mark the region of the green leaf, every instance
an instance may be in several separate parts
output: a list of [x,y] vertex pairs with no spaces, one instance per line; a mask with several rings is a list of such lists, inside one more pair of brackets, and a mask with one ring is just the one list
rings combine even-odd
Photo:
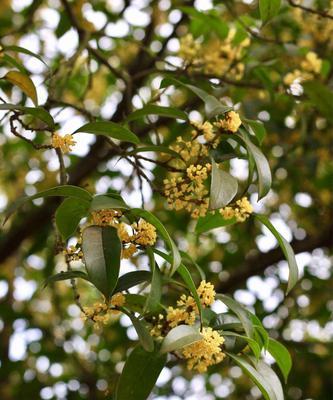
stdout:
[[277,240],[285,256],[289,266],[289,278],[288,280],[287,295],[293,287],[294,287],[298,280],[298,268],[294,252],[291,246],[285,238],[281,235],[279,233],[272,224],[266,216],[258,214],[255,214],[255,217],[270,230]]
[[10,104],[0,104],[0,110],[15,110],[23,112],[25,114],[31,115],[36,118],[46,123],[49,127],[54,128],[55,124],[53,119],[52,117],[44,108],[40,107],[26,107],[18,105]]
[[192,85],[184,83],[176,79],[167,77],[169,78],[162,79],[161,87],[165,87],[170,85],[181,86],[185,87],[191,91],[201,99],[205,104],[205,111],[208,117],[210,118],[217,115],[226,113],[232,109],[232,107],[227,106],[221,103],[219,100],[202,89]]
[[152,276],[151,272],[147,271],[134,271],[125,274],[119,277],[117,284],[114,291],[115,293],[120,292],[121,292],[135,286],[144,282],[152,280]]
[[278,14],[281,4],[281,0],[259,0],[259,4],[260,16],[261,19],[264,23],[271,19]]
[[48,285],[53,282],[66,280],[71,279],[80,278],[85,280],[90,281],[90,280],[87,274],[81,271],[70,270],[72,271],[67,271],[58,273],[47,278],[44,283],[44,287]]
[[38,193],[34,195],[20,198],[10,205],[5,212],[5,218],[3,223],[5,223],[12,214],[13,213],[22,206],[25,202],[34,200],[39,198],[52,197],[52,196],[59,197],[71,197],[79,199],[90,202],[92,198],[91,194],[87,191],[77,186],[69,185],[60,185],[62,186],[57,186]]
[[206,280],[206,276],[204,271],[203,270],[193,259],[189,254],[182,251],[180,251],[180,252],[182,259],[183,264],[186,265],[190,264],[192,266],[196,269],[199,275],[201,280]]
[[1,79],[4,79],[16,86],[17,86],[32,100],[36,107],[37,105],[38,107],[38,101],[37,92],[35,86],[33,82],[29,76],[19,71],[10,71]]
[[170,249],[172,256],[170,276],[172,276],[179,266],[181,262],[181,257],[178,249],[164,226],[158,218],[148,211],[137,208],[133,208],[131,211],[131,214],[137,217],[141,217],[151,224],[154,225],[157,230]]
[[247,336],[239,334],[235,332],[227,331],[220,331],[221,335],[224,336],[229,336],[243,339],[244,340],[247,342],[256,358],[258,360],[261,354],[261,350],[259,344],[253,339]]
[[231,202],[237,193],[238,187],[238,181],[232,176],[228,173],[219,168],[218,164],[216,164],[212,159],[212,175],[210,193],[210,210],[219,209],[224,207]]
[[180,349],[195,342],[202,340],[202,337],[197,327],[186,325],[180,325],[170,330],[164,339],[162,343],[160,351],[163,353],[172,352]]
[[120,378],[118,384],[115,395],[115,400],[146,400],[153,388],[157,380],[159,375],[166,363],[167,358],[167,354],[162,354],[158,351],[150,352],[145,351],[140,345],[132,351],[127,360]]
[[153,352],[154,350],[154,342],[152,337],[143,322],[142,322],[132,314],[127,312],[123,309],[123,312],[130,318],[133,325],[137,333],[140,343],[146,352]]
[[246,333],[246,335],[252,339],[254,338],[254,329],[250,318],[250,314],[249,311],[240,304],[231,298],[225,295],[221,294],[216,294],[216,298],[222,301],[231,311],[235,313],[241,322]]
[[284,400],[284,396],[282,386],[280,381],[278,377],[271,367],[262,361],[261,360],[257,361],[252,360],[254,365],[255,365],[258,372],[271,388],[273,392],[275,397],[272,398],[275,400]]
[[318,81],[309,81],[301,84],[304,88],[305,93],[309,98],[314,107],[318,109],[321,114],[329,120],[333,122],[333,93],[327,86],[322,83]]
[[143,313],[144,306],[146,302],[146,296],[141,295],[137,294],[125,294],[125,308],[133,312],[137,312],[141,314]]
[[235,315],[228,313],[220,313],[222,314],[217,314],[215,318],[211,321],[211,325],[213,329],[218,330],[242,330],[242,325],[239,319]]
[[243,119],[243,123],[249,132],[253,134],[258,140],[259,144],[261,145],[266,135],[266,130],[264,124],[260,121],[257,120]]
[[236,363],[243,371],[257,386],[263,395],[266,400],[277,400],[275,395],[274,390],[271,386],[259,372],[243,357],[238,356],[230,353],[226,353],[230,358],[236,362]]
[[237,222],[235,218],[228,219],[228,220],[223,218],[221,214],[218,211],[213,213],[208,213],[205,217],[201,217],[199,218],[195,227],[195,232],[196,234],[200,234],[216,228],[231,225]]
[[17,69],[22,73],[26,75],[29,75],[29,71],[24,67],[24,65],[19,62],[19,61],[12,57],[7,54],[3,54],[2,58],[1,56],[1,61],[13,66]]
[[145,308],[145,312],[150,312],[154,313],[156,311],[160,308],[159,304],[161,299],[162,293],[162,276],[158,266],[154,258],[154,254],[151,248],[147,248],[147,253],[149,257],[150,261],[150,265],[152,272],[152,277],[150,291],[147,297]]
[[76,230],[81,219],[87,215],[91,203],[81,199],[73,198],[66,198],[57,209],[55,215],[55,219],[58,230],[65,240],[69,238]]
[[156,115],[161,116],[178,119],[185,120],[189,119],[188,118],[187,114],[183,111],[176,108],[169,107],[165,107],[157,105],[150,104],[145,106],[144,107],[133,112],[127,117],[126,121],[132,121],[148,115]]
[[129,208],[124,201],[120,196],[115,196],[111,194],[106,194],[104,195],[98,195],[94,196],[91,202],[90,210],[93,211],[105,209],[129,209]]
[[271,187],[272,182],[272,178],[270,169],[269,164],[266,158],[258,147],[252,143],[247,134],[241,127],[240,129],[240,135],[239,135],[245,144],[246,147],[249,154],[253,157],[258,175],[258,187],[259,185],[258,194],[258,200],[264,197],[269,191]]
[[135,134],[125,127],[119,124],[113,122],[107,121],[99,121],[90,123],[84,125],[75,131],[74,133],[82,132],[90,134],[101,135],[119,140],[136,144],[140,143],[139,138]]
[[271,355],[276,361],[282,373],[285,380],[285,382],[287,382],[288,376],[292,366],[292,360],[289,352],[285,346],[279,342],[271,338],[269,338],[268,346],[268,350]]
[[19,46],[13,45],[9,45],[11,46],[4,46],[3,51],[12,51],[25,54],[35,58],[42,62],[44,65],[48,67],[48,66],[41,56],[29,50]]
[[82,248],[84,260],[89,277],[91,281],[101,293],[103,293],[107,300],[109,299],[117,285],[120,266],[121,249],[122,247],[116,229],[112,227],[89,226],[82,232]]
[[165,146],[153,145],[149,146],[138,147],[134,149],[127,153],[127,155],[131,155],[143,152],[155,152],[160,153],[169,154],[174,157],[179,158],[181,158],[180,154],[169,148]]

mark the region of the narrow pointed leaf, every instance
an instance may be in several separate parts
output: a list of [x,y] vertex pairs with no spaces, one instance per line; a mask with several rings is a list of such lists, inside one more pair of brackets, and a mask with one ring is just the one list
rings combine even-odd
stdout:
[[151,280],[152,276],[151,272],[147,271],[133,271],[128,273],[127,273],[119,277],[116,287],[114,291],[117,293],[128,289],[144,282],[148,282]]
[[135,134],[125,127],[119,124],[113,122],[107,121],[99,121],[90,123],[84,125],[75,131],[74,133],[84,132],[85,133],[105,136],[119,140],[136,144],[140,143],[139,138]]
[[55,123],[54,122],[53,118],[44,108],[40,107],[26,107],[18,105],[12,104],[7,104],[9,103],[5,104],[0,104],[0,110],[15,110],[20,111],[25,114],[30,115],[46,123],[49,127],[54,128]]
[[132,121],[148,115],[156,115],[170,118],[174,118],[183,120],[187,120],[187,114],[183,111],[176,108],[169,107],[165,107],[157,105],[150,104],[145,106],[144,107],[133,112],[127,117],[127,121]]
[[221,214],[218,211],[214,213],[208,213],[205,217],[201,217],[199,218],[195,227],[195,232],[196,234],[200,234],[211,230],[220,227],[231,225],[237,222],[235,218],[227,219],[223,218]]
[[145,323],[141,321],[132,314],[126,312],[126,313],[131,320],[132,323],[136,331],[141,345],[144,349],[144,350],[148,352],[152,352],[154,349],[154,343],[153,339],[148,330],[144,324]]
[[19,87],[33,102],[37,107],[38,105],[38,101],[37,92],[35,86],[33,82],[29,76],[19,71],[9,71],[3,78],[14,85]]
[[268,350],[271,355],[276,361],[282,373],[285,380],[285,382],[287,382],[288,376],[292,366],[292,360],[289,352],[285,346],[279,342],[271,338],[269,338],[268,346]]
[[91,281],[100,292],[108,299],[110,298],[117,284],[120,266],[121,247],[121,243],[115,228],[111,227],[89,226],[82,232],[82,248],[84,260],[89,277]]
[[149,257],[150,263],[150,267],[152,271],[152,277],[150,291],[147,297],[145,308],[145,312],[154,312],[159,309],[159,304],[161,299],[162,293],[162,276],[158,266],[155,261],[154,254],[151,248],[147,248],[147,252]]
[[220,169],[218,165],[212,159],[212,176],[210,194],[210,210],[218,209],[224,207],[231,202],[237,193],[238,187],[238,181],[232,176],[228,173]]
[[93,211],[105,209],[127,209],[129,208],[121,197],[116,197],[110,194],[105,194],[107,195],[97,195],[93,197],[90,208]]
[[90,280],[87,274],[81,271],[78,271],[73,270],[69,271],[66,271],[58,273],[47,278],[44,283],[44,287],[51,283],[65,280],[78,278],[90,281]]
[[87,215],[91,203],[81,199],[71,198],[66,198],[57,209],[55,216],[56,225],[60,233],[65,240],[69,238],[76,230],[81,219]]
[[9,45],[11,46],[4,46],[4,51],[12,51],[25,54],[35,58],[42,62],[45,66],[48,66],[41,56],[29,50],[19,46],[13,45]]

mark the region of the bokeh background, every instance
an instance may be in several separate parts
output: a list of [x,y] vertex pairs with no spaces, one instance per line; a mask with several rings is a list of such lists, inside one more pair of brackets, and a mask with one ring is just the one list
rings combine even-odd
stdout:
[[[257,3],[250,0],[228,2],[233,13],[221,1],[119,0],[65,2],[58,0],[0,0],[0,39],[2,45],[19,45],[41,55],[50,67],[27,55],[12,55],[23,62],[37,87],[40,104],[45,104],[59,124],[61,133],[70,133],[92,117],[99,116],[105,119],[120,119],[124,106],[124,82],[102,63],[104,58],[116,69],[126,70],[133,76],[138,73],[129,103],[138,109],[155,94],[161,81],[160,69],[176,70],[182,63],[177,54],[180,38],[189,31],[198,36],[211,34],[209,27],[179,8],[184,5],[205,13],[214,11],[221,19],[221,26],[235,26],[244,35],[250,35],[251,43],[244,60],[245,74],[241,81],[229,84],[220,79],[212,81],[221,96],[248,117],[264,121],[267,132],[264,148],[274,176],[273,188],[265,199],[257,203],[255,194],[250,197],[256,211],[268,214],[275,226],[294,247],[301,273],[299,284],[286,298],[284,292],[288,275],[288,268],[273,236],[251,219],[245,223],[217,229],[198,238],[193,233],[193,224],[187,215],[166,210],[165,201],[152,189],[161,184],[164,174],[162,169],[149,162],[142,162],[153,185],[139,181],[131,164],[112,155],[104,144],[85,134],[76,134],[77,145],[65,161],[71,173],[71,180],[99,194],[112,188],[120,191],[130,206],[143,205],[158,214],[183,250],[188,252],[202,267],[219,292],[229,293],[256,313],[272,336],[282,341],[292,354],[293,367],[285,392],[287,400],[333,400],[333,346],[332,213],[332,123],[304,100],[301,86],[298,82],[289,90],[283,86],[283,76],[299,64],[299,56],[305,48],[314,51],[330,65],[333,43],[333,20],[312,15],[284,3],[279,16],[261,33],[272,39],[267,41],[253,38],[235,18],[235,14],[256,32],[259,25]],[[99,399],[110,398],[128,349],[134,345],[136,334],[127,317],[122,315],[99,333],[81,319],[69,283],[60,282],[43,289],[43,280],[64,268],[62,255],[55,256],[55,240],[52,218],[55,202],[37,200],[26,206],[0,230],[0,400],[23,399]],[[2,210],[15,199],[23,194],[30,195],[56,184],[58,177],[58,160],[52,150],[38,152],[11,134],[6,111],[0,111],[0,146],[0,206]],[[194,374],[172,363],[162,371],[151,399],[166,400],[260,399],[260,393],[236,366],[225,363],[212,368],[207,375]],[[139,123],[135,131],[146,137],[156,132],[167,142],[186,131],[183,123],[155,119],[148,126]],[[170,88],[161,97],[161,104],[187,107],[192,118],[202,118],[201,108],[187,93]],[[7,102],[31,104],[19,90],[0,80],[0,97]],[[94,56],[94,51],[78,50],[84,39],[78,28],[73,25],[66,4],[70,6],[83,31],[89,32],[89,45],[103,57]],[[82,303],[90,305],[99,295],[86,283],[79,282]],[[231,160],[232,171],[241,181],[247,178],[247,162],[240,160]],[[123,261],[121,273],[147,267],[146,257],[139,257],[135,262]],[[310,7],[329,8],[329,1],[303,1]],[[13,67],[0,57],[0,77]],[[47,133],[26,132],[26,137],[43,141]],[[332,85],[329,65],[328,72],[320,81],[328,87]],[[220,313],[226,310],[218,300],[212,308]]]

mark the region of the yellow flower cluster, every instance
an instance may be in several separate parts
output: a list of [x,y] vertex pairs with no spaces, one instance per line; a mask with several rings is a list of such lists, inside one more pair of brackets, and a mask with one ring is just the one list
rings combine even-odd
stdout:
[[96,211],[92,212],[92,220],[93,224],[101,226],[112,226],[116,228],[119,237],[123,244],[122,254],[122,258],[127,259],[133,256],[133,255],[137,250],[137,246],[151,246],[155,244],[157,236],[155,227],[143,219],[141,219],[137,222],[130,225],[120,221],[120,217],[122,216],[122,212],[118,210],[106,209]]
[[121,293],[117,293],[113,295],[110,301],[110,305],[104,302],[98,302],[89,307],[84,307],[84,313],[81,317],[85,320],[89,318],[94,322],[94,326],[100,329],[104,325],[109,324],[111,316],[120,313],[116,308],[121,307],[125,304],[125,296]]
[[57,133],[54,133],[52,137],[52,147],[55,148],[59,148],[63,153],[67,153],[71,151],[72,149],[72,145],[73,147],[76,143],[73,138],[72,135],[68,134],[61,136]]
[[215,297],[216,293],[214,289],[214,285],[209,282],[207,282],[205,280],[201,281],[200,285],[197,290],[197,292],[199,296],[201,304],[205,307],[211,306],[215,300]]
[[227,38],[223,40],[216,38],[211,39],[206,43],[202,43],[198,40],[194,39],[192,35],[190,34],[185,35],[180,41],[179,55],[184,61],[190,72],[202,72],[208,75],[212,75],[217,77],[222,76],[228,76],[238,80],[242,78],[244,74],[244,64],[240,61],[244,54],[244,49],[250,45],[250,40],[248,37],[239,43],[235,43],[236,29],[233,28],[229,30]]
[[[212,124],[208,120],[203,123],[193,121],[191,124],[195,129],[191,131],[192,137],[192,141],[186,141],[178,137],[175,144],[169,147],[180,155],[180,159],[172,159],[170,164],[173,168],[177,168],[178,172],[172,172],[170,178],[164,179],[164,193],[168,201],[169,208],[176,210],[187,210],[194,219],[207,214],[209,203],[209,193],[207,181],[211,170],[211,165],[208,156],[210,148],[216,148],[219,143],[221,138],[220,133],[230,132],[233,133],[237,131],[242,122],[237,112],[231,111],[226,114],[224,118]],[[202,143],[201,135],[206,143]]]
[[225,355],[222,351],[221,347],[224,342],[224,338],[216,331],[209,327],[203,328],[202,332],[203,339],[184,347],[182,351],[183,356],[187,359],[187,365],[188,369],[192,370],[192,369],[196,370],[200,373],[206,372],[208,367],[222,362],[225,357]]
[[320,74],[322,66],[322,60],[318,57],[316,53],[312,52],[308,52],[305,57],[305,58],[301,63],[301,69],[297,69],[285,75],[284,80],[285,85],[289,86],[296,81],[302,82],[303,81],[313,79],[316,75]]
[[215,123],[216,126],[222,129],[233,133],[237,132],[242,123],[238,113],[233,111],[231,111],[226,114],[225,118]]
[[235,217],[238,222],[243,222],[249,217],[252,212],[253,214],[253,208],[246,196],[241,199],[236,201],[235,205],[231,206],[223,207],[225,208],[220,209],[220,214],[226,219],[230,219]]

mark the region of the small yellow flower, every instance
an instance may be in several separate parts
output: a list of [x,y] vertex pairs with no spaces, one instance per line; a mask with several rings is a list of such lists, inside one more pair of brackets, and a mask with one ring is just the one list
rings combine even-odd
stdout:
[[216,292],[215,292],[213,284],[204,280],[202,281],[201,281],[200,285],[197,290],[201,303],[204,307],[212,305],[215,300],[215,298]]
[[184,347],[182,351],[183,356],[187,359],[187,366],[189,370],[195,369],[200,373],[206,372],[208,367],[220,363],[225,358],[225,354],[222,351],[221,347],[224,342],[224,338],[216,331],[209,327],[207,328],[203,328],[202,333],[203,338],[199,341]]
[[220,208],[220,213],[223,217],[224,218],[228,220],[229,219],[236,218],[237,222],[244,222],[253,212],[253,208],[249,201],[248,201],[247,197],[243,197],[242,199],[236,201],[236,204],[233,206],[228,206],[221,209]]
[[61,136],[57,133],[54,133],[52,137],[52,147],[55,148],[59,148],[63,153],[67,153],[71,151],[72,149],[72,145],[73,147],[76,143],[73,138],[72,135],[68,134]]
[[224,119],[217,122],[215,125],[220,128],[227,131],[234,133],[238,130],[242,123],[238,113],[234,111],[231,111],[226,114]]
[[116,293],[116,294],[112,296],[110,303],[112,306],[117,307],[122,307],[125,303],[126,299],[124,295],[121,293]]

